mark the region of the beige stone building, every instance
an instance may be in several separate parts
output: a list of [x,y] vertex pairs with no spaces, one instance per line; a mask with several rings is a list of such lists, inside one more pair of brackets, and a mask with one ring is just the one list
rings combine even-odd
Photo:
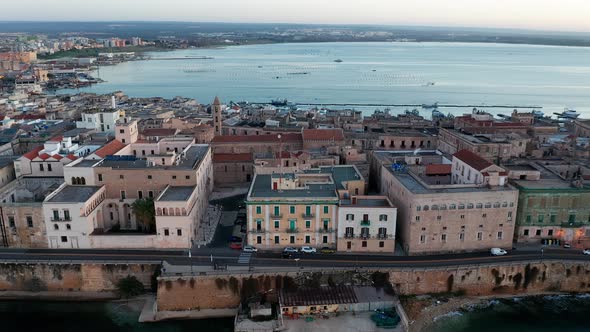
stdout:
[[420,171],[421,165],[407,165],[400,162],[395,164],[383,165],[381,169],[381,192],[387,195],[398,209],[397,231],[396,235],[406,252],[411,255],[488,250],[493,247],[511,248],[515,224],[518,195],[518,191],[510,185],[496,186],[471,183],[458,184],[451,181],[458,169],[452,168],[450,174],[437,174],[437,182],[428,181],[428,175]]

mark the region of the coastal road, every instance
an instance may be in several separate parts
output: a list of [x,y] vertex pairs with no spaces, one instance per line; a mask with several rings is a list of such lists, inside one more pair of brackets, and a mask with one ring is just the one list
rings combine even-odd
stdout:
[[234,266],[273,267],[310,267],[341,268],[393,267],[435,267],[482,264],[496,262],[515,262],[538,261],[544,259],[556,260],[583,261],[590,262],[590,256],[583,255],[580,250],[572,249],[559,249],[546,249],[542,255],[540,251],[526,250],[514,250],[505,256],[491,256],[488,252],[419,256],[366,255],[340,254],[325,255],[321,254],[300,254],[293,258],[281,258],[279,253],[255,253],[247,255],[247,259],[238,259],[242,251],[231,251],[223,249],[199,249],[193,251],[189,261],[187,250],[122,250],[72,249],[0,249],[0,264],[13,262],[32,263],[40,261],[47,262],[74,262],[101,263],[105,262],[118,263],[128,263],[144,262],[156,263],[164,261],[172,265],[212,266],[211,259],[220,264]]

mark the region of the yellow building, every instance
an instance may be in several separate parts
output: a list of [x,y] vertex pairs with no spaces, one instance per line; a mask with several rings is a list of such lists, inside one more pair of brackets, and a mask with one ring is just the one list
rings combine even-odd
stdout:
[[276,174],[256,174],[250,188],[246,202],[247,206],[248,230],[247,243],[262,249],[280,249],[289,246],[335,247],[338,212],[338,206],[341,199],[346,199],[354,195],[363,195],[365,191],[365,181],[354,165],[314,168],[300,173]]

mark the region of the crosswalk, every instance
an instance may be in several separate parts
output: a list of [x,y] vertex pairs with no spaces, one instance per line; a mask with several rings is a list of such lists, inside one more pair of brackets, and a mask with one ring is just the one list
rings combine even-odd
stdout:
[[252,253],[246,252],[242,252],[238,258],[238,264],[249,264],[251,259]]

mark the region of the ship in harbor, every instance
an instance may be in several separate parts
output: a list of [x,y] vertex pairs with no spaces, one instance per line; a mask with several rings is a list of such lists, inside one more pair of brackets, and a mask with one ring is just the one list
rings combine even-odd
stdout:
[[276,106],[287,106],[289,103],[287,99],[274,99],[272,100],[271,101],[271,105]]
[[563,112],[561,113],[553,113],[555,114],[559,117],[557,118],[572,119],[576,119],[581,115],[577,111],[573,109],[565,108]]

